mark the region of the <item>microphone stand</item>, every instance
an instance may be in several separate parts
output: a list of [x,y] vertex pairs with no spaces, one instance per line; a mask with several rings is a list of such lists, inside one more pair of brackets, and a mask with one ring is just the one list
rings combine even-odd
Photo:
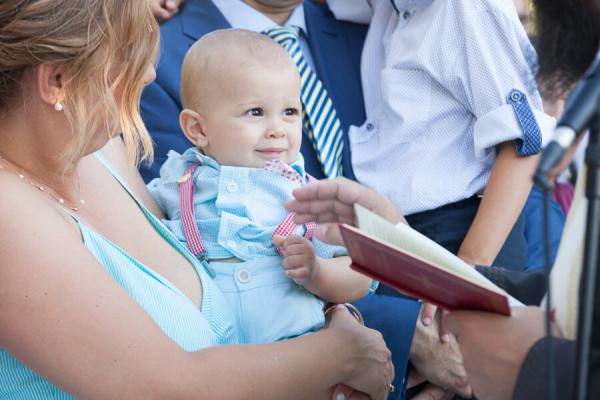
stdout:
[[588,201],[588,207],[586,227],[584,256],[579,291],[578,327],[577,332],[575,381],[573,398],[579,400],[587,400],[590,361],[593,327],[593,323],[597,276],[600,265],[600,144],[600,113],[597,113],[589,130],[589,143],[586,150],[585,161],[588,168],[587,173],[585,194]]

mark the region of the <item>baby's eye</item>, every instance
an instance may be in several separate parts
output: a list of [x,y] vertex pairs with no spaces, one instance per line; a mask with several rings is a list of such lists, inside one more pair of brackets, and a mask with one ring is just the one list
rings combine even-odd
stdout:
[[299,115],[299,110],[296,108],[286,108],[284,111],[284,115],[287,116],[294,116]]
[[263,116],[264,114],[264,112],[262,108],[256,107],[248,110],[246,113],[248,115],[256,117]]

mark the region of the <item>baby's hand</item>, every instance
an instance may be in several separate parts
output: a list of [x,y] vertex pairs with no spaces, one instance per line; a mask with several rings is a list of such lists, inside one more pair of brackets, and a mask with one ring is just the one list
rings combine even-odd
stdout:
[[274,238],[275,244],[280,246],[284,251],[283,267],[289,277],[299,284],[305,285],[313,280],[317,276],[319,268],[319,263],[314,251],[312,243],[307,239],[301,236],[295,235],[291,235],[285,239],[279,238]]

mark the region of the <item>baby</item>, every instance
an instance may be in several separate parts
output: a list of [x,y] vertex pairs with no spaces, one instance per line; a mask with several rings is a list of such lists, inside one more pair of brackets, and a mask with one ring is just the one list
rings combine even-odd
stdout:
[[373,288],[372,281],[349,268],[350,262],[343,248],[324,244],[313,237],[315,223],[297,227],[283,205],[292,197],[292,191],[311,179],[305,172],[300,149],[302,130],[302,113],[299,72],[287,52],[268,37],[249,31],[229,29],[209,33],[191,47],[184,60],[181,85],[182,110],[179,122],[185,135],[195,146],[180,154],[171,151],[160,172],[160,177],[149,183],[149,189],[167,216],[165,223],[180,240],[186,242],[191,252],[207,263],[217,283],[236,313],[242,341],[248,343],[270,342],[293,337],[320,329],[324,325],[323,299],[336,303],[349,302],[364,296]]

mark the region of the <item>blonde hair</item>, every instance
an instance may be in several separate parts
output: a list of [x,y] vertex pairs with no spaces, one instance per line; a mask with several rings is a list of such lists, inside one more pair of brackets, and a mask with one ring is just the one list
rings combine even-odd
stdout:
[[193,109],[198,107],[201,99],[209,98],[210,94],[219,90],[217,77],[224,76],[224,72],[231,68],[238,68],[246,66],[258,65],[276,68],[283,67],[290,67],[290,70],[299,75],[296,67],[290,56],[284,48],[266,35],[242,29],[224,29],[214,31],[202,37],[188,51],[183,61],[180,89],[180,95],[183,107]]
[[[152,158],[152,142],[140,116],[139,101],[144,84],[143,77],[154,61],[158,46],[158,27],[152,14],[150,0],[5,0],[0,2],[0,113],[4,113],[17,105],[23,95],[21,85],[25,73],[42,64],[60,65],[65,68],[63,86],[68,106],[65,110],[75,133],[72,150],[64,156],[74,159],[81,157],[92,141],[95,134],[110,122],[119,121],[130,158],[134,162]],[[119,100],[114,96],[117,87],[122,94]]]

